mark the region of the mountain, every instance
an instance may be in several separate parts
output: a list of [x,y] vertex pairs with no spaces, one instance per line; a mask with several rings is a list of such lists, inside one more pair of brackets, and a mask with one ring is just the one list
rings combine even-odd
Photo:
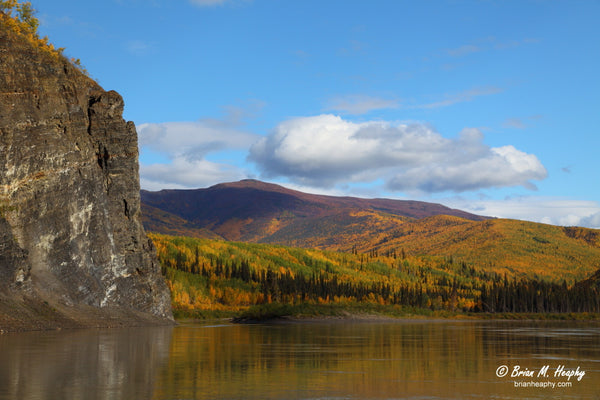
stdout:
[[600,267],[600,230],[575,227],[563,227],[518,220],[488,218],[430,203],[382,199],[365,199],[314,195],[287,189],[277,185],[251,180],[221,184],[206,189],[190,190],[167,190],[141,193],[143,221],[148,231],[166,234],[213,239],[287,245],[297,247],[369,254],[387,254],[419,256],[441,256],[483,271],[542,280],[575,282],[586,278]]
[[133,123],[123,120],[123,100],[118,93],[103,89],[44,40],[37,37],[34,23],[11,17],[6,5],[0,13],[0,161],[0,329],[5,330],[46,329],[64,327],[111,326],[172,321],[170,294],[161,273],[153,245],[146,235],[140,217],[137,135]]
[[325,239],[329,246],[344,246],[348,236],[362,236],[392,229],[398,224],[410,219],[419,219],[436,215],[449,215],[471,220],[483,220],[487,218],[437,204],[415,201],[380,199],[366,199],[351,197],[339,197],[310,194],[255,180],[244,180],[237,182],[219,184],[205,189],[187,190],[164,190],[156,192],[141,191],[144,226],[150,231],[168,234],[178,234],[196,237],[220,237],[227,240],[289,244],[302,247],[325,246],[319,239]]

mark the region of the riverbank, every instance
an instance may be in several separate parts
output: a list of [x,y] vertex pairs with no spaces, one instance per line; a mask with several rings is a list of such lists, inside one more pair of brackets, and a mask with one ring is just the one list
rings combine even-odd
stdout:
[[[457,311],[423,309],[412,307],[394,306],[369,303],[321,304],[303,303],[294,305],[274,303],[252,306],[245,310],[173,310],[175,322],[223,320],[244,324],[283,322],[325,322],[348,321],[374,322],[408,320],[528,320],[551,321],[555,320],[576,321],[600,321],[600,314],[596,313],[469,313]],[[112,328],[119,327],[168,325],[174,322],[138,315],[124,314],[124,310],[114,310],[111,318],[94,314],[92,309],[85,315],[72,315],[68,317],[45,305],[43,320],[39,318],[29,318],[31,311],[21,313],[21,319],[7,318],[2,312],[3,302],[0,301],[0,334],[9,332],[85,328]]]
[[0,333],[36,331],[66,330],[88,328],[112,328],[171,325],[176,324],[174,320],[159,317],[133,309],[121,307],[107,307],[100,309],[96,307],[79,305],[70,307],[64,306],[54,306],[45,301],[34,298],[24,298],[20,302],[0,294]]
[[328,321],[341,320],[372,321],[405,319],[482,320],[490,319],[503,320],[563,320],[600,321],[600,314],[596,313],[471,313],[459,311],[434,310],[393,305],[384,305],[369,303],[324,304],[302,303],[293,305],[287,304],[271,303],[252,306],[245,310],[236,312],[230,311],[173,310],[177,320],[198,320],[218,318],[225,318],[237,323],[255,323],[279,321],[306,321],[313,320]]

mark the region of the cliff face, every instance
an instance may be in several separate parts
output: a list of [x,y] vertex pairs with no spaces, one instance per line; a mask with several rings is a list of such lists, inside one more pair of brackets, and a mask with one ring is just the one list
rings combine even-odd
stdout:
[[123,100],[114,90],[107,92],[63,58],[32,44],[25,38],[7,29],[0,15],[0,327],[39,328],[58,326],[84,326],[129,324],[154,319],[172,319],[169,292],[162,277],[152,244],[146,236],[140,221],[140,209],[137,136],[133,123],[122,120]]

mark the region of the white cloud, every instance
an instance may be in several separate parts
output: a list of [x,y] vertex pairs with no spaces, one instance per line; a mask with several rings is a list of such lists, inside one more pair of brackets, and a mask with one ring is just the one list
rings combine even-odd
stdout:
[[342,96],[333,98],[328,101],[326,109],[339,112],[344,114],[359,115],[367,113],[374,110],[395,108],[399,108],[399,103],[397,100],[393,100],[363,95],[351,95],[347,96]]
[[147,148],[164,154],[170,157],[184,157],[191,160],[203,159],[208,153],[233,149],[246,149],[257,140],[258,136],[247,132],[240,131],[219,121],[205,121],[188,122],[146,123],[138,125],[139,143],[142,149]]
[[231,165],[216,163],[205,160],[189,160],[183,157],[174,158],[170,163],[140,164],[141,188],[148,190],[159,190],[167,188],[174,189],[185,189],[207,187],[219,183],[231,181],[236,181],[247,177],[244,171]]
[[267,178],[284,176],[298,184],[320,187],[332,187],[339,183],[358,182],[373,182],[379,179],[384,180],[389,189],[400,191],[431,192],[453,191],[458,192],[494,187],[519,186],[535,188],[530,181],[544,179],[547,174],[546,170],[534,155],[524,153],[511,146],[491,148],[483,143],[483,133],[477,129],[464,129],[456,139],[446,139],[427,124],[395,124],[379,121],[356,123],[347,121],[337,116],[327,114],[313,117],[294,118],[279,124],[271,134],[262,138],[250,148],[249,160],[255,162]]
[[193,122],[144,123],[138,126],[140,153],[140,176],[141,184],[144,189],[179,188],[197,188],[225,181],[234,181],[250,176],[242,168],[223,162],[217,162],[206,160],[210,154],[212,160],[229,158],[232,151],[246,153],[248,149],[260,136],[243,131],[238,128],[246,117],[252,114],[258,103],[253,103],[250,110],[234,107],[226,107],[226,116],[222,119],[205,119]]
[[545,179],[547,173],[544,167],[534,155],[524,153],[511,146],[505,146],[498,148],[490,148],[478,157],[469,159],[455,160],[445,157],[431,163],[418,166],[398,173],[389,181],[388,186],[391,190],[408,191],[420,191],[430,193],[448,191],[459,192],[479,190],[483,188],[521,186],[534,190],[535,186],[529,181]]
[[449,199],[442,202],[446,205],[481,215],[530,221],[563,226],[581,226],[600,229],[600,203],[593,201],[577,200],[565,198],[532,196],[516,197],[499,200],[492,200],[488,199],[482,200]]
[[599,211],[593,214],[588,215],[580,219],[579,223],[583,226],[590,227],[598,229],[600,229],[600,207],[598,207]]

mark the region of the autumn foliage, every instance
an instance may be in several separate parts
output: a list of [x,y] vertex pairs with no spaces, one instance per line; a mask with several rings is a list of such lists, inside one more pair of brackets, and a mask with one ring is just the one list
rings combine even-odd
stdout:
[[232,242],[151,234],[157,249],[163,272],[171,290],[174,310],[182,314],[199,314],[208,311],[218,311],[238,313],[253,305],[268,304],[365,304],[398,307],[404,310],[446,310],[456,312],[563,312],[600,312],[600,294],[597,287],[586,285],[569,285],[564,281],[546,281],[489,272],[451,257],[411,256],[402,251],[379,252],[375,250],[365,253],[354,251],[347,253],[304,249],[273,245]]
[[82,72],[87,75],[87,71],[81,64],[80,60],[75,58],[67,59],[63,54],[65,48],[57,48],[49,41],[48,36],[40,37],[38,33],[39,21],[35,16],[36,12],[30,1],[22,2],[15,0],[0,0],[0,23],[17,35],[32,44],[35,48],[39,49],[55,59],[61,58],[72,64]]

